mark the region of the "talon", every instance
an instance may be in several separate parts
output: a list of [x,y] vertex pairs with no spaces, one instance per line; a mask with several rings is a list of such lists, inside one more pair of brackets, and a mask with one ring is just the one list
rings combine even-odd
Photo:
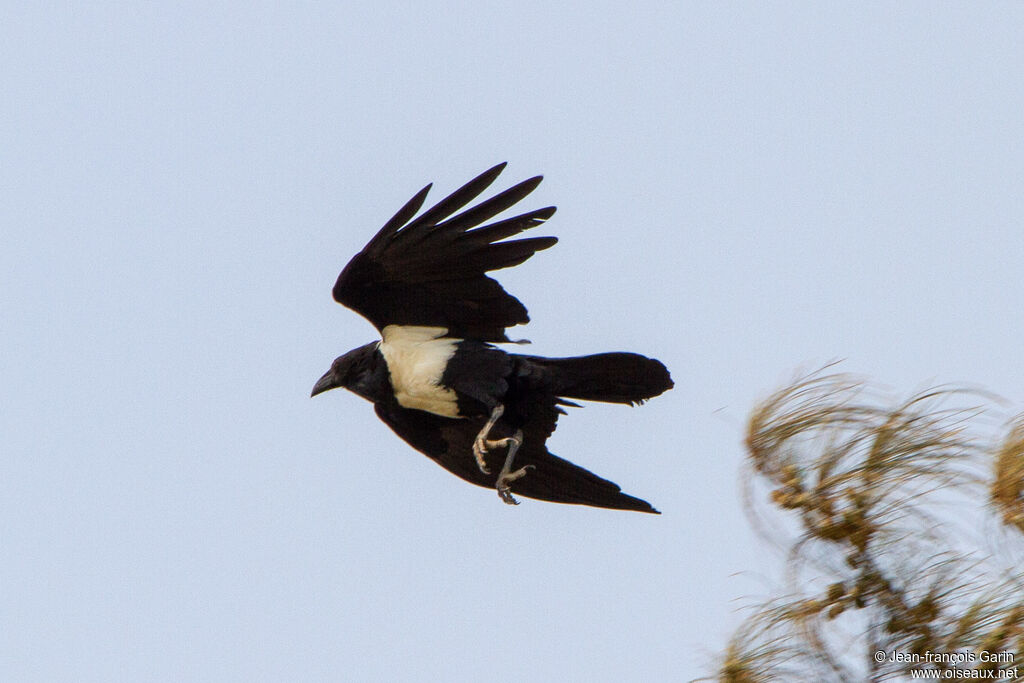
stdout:
[[496,487],[500,499],[507,504],[518,505],[519,501],[511,494],[510,483],[521,478],[527,474],[528,470],[535,469],[534,465],[530,464],[510,473],[503,473],[497,478]]
[[486,467],[485,457],[487,453],[498,448],[511,446],[516,440],[513,436],[497,440],[481,439],[478,437],[474,442],[473,453],[478,465],[482,472],[490,474],[490,470]]
[[472,450],[479,469],[485,474],[489,474],[490,472],[486,465],[485,456],[490,449],[503,445],[507,445],[507,439],[503,439],[496,441],[491,441],[487,439],[490,431],[504,413],[504,405],[498,404],[492,411],[490,416],[484,426],[475,438]]
[[478,437],[474,442],[472,451],[478,467],[482,473],[489,475],[490,471],[486,465],[485,459],[485,455],[487,451],[486,445],[484,440]]
[[517,430],[513,436],[502,440],[508,444],[508,452],[502,468],[497,478],[495,486],[501,500],[507,504],[518,505],[519,503],[511,493],[509,484],[525,476],[530,469],[535,469],[535,465],[529,464],[515,471],[511,471],[514,456],[522,444],[523,435],[521,430]]
[[506,487],[504,488],[499,487],[497,490],[500,498],[503,502],[509,505],[520,505],[519,501],[511,494],[510,489]]

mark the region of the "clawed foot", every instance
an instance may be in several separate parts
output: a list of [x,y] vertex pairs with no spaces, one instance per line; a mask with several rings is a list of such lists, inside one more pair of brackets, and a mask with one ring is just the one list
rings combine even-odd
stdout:
[[492,411],[487,421],[476,437],[473,444],[472,451],[478,467],[482,473],[489,474],[490,472],[486,465],[485,456],[489,450],[505,445],[509,445],[509,439],[503,439],[494,441],[488,440],[489,432],[504,413],[504,405],[498,404]]
[[528,470],[536,468],[533,464],[522,467],[513,472],[500,474],[497,481],[496,486],[497,491],[500,498],[504,503],[511,505],[519,505],[519,501],[512,495],[509,485],[512,482],[521,478],[527,474]]
[[494,440],[487,439],[491,429],[504,413],[504,406],[500,404],[493,409],[489,418],[474,440],[472,450],[477,465],[482,473],[489,475],[490,471],[486,465],[485,457],[489,451],[503,447],[508,449],[504,463],[495,483],[495,487],[500,499],[505,503],[511,505],[519,504],[512,494],[510,488],[510,484],[526,475],[530,469],[534,469],[534,465],[527,465],[512,472],[512,466],[514,458],[523,441],[523,435],[522,430],[516,430],[515,434],[510,437]]
[[485,439],[478,436],[474,442],[472,449],[473,454],[479,469],[483,474],[488,474],[490,471],[486,465],[485,456],[487,451]]
[[527,465],[514,471],[511,470],[513,460],[523,441],[523,434],[521,430],[517,430],[513,436],[507,439],[509,446],[505,461],[497,479],[495,486],[500,499],[505,503],[511,505],[518,505],[518,502],[511,493],[509,485],[527,474],[528,470],[535,467],[531,465]]
[[490,474],[490,470],[486,465],[485,457],[491,451],[503,447],[511,447],[515,439],[511,437],[495,440],[484,439],[478,436],[474,442],[472,451],[480,471],[486,474]]

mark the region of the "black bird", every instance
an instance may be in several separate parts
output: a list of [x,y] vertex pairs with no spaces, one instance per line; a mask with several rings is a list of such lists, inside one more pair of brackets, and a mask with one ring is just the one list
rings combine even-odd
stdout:
[[548,358],[508,353],[494,344],[511,343],[504,328],[529,322],[525,306],[485,273],[521,264],[536,252],[555,245],[555,236],[501,241],[543,223],[556,212],[551,206],[477,227],[531,194],[543,177],[533,177],[453,216],[491,185],[505,167],[504,162],[488,170],[415,218],[432,185],[427,185],[401,208],[345,267],[333,288],[334,299],[364,316],[380,331],[382,339],[341,355],[313,387],[312,396],[342,386],[374,403],[377,415],[401,438],[454,474],[474,484],[496,489],[504,503],[519,504],[511,493],[547,501],[658,513],[649,503],[621,492],[617,485],[548,452],[545,445],[566,405],[579,407],[568,398],[636,405],[673,387],[669,372],[661,362],[637,354],[617,352],[569,358]]

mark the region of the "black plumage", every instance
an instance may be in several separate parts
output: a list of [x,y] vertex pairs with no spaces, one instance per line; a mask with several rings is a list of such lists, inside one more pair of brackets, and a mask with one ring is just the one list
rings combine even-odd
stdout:
[[341,272],[332,292],[336,301],[362,314],[381,331],[387,325],[418,325],[447,327],[449,336],[491,342],[508,341],[504,328],[529,322],[526,308],[485,273],[518,265],[538,251],[555,245],[557,237],[539,237],[499,242],[542,223],[555,213],[555,207],[542,208],[477,229],[470,230],[520,201],[537,187],[542,177],[530,178],[454,217],[450,216],[475,198],[495,180],[506,164],[501,164],[485,172],[415,219],[409,221],[422,205],[432,185],[427,185],[393,216]]
[[[544,444],[572,399],[638,404],[673,387],[668,371],[660,362],[634,353],[610,353],[555,359],[508,353],[494,344],[509,341],[505,328],[530,321],[525,307],[486,273],[519,264],[558,241],[553,237],[506,239],[543,223],[556,212],[551,206],[477,227],[525,198],[542,180],[538,175],[457,214],[495,180],[506,164],[491,168],[415,218],[431,188],[429,184],[396,213],[342,271],[333,289],[334,299],[365,316],[382,333],[382,341],[368,344],[338,358],[314,387],[313,395],[342,385],[374,403],[376,414],[409,444],[467,482],[498,489],[503,501],[515,502],[510,492],[535,499],[656,513],[650,504],[621,492],[615,484],[550,453]],[[505,463],[497,474],[493,465]]]

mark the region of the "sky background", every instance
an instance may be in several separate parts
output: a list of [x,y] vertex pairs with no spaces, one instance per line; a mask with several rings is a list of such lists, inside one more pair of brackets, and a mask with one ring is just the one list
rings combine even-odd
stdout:
[[[968,381],[1024,406],[1021,303],[1024,292],[1024,2],[713,3],[516,3],[507,7],[424,3],[3,3],[0,18],[0,679],[7,681],[681,680],[709,673],[746,605],[772,593],[778,558],[749,529],[739,493],[744,422],[752,404],[803,371],[843,358],[841,369],[871,377],[903,396],[935,383]],[[498,279],[530,308],[530,352],[551,356],[630,349],[663,359],[677,388],[641,408],[590,405],[563,418],[550,448],[657,505],[662,517],[525,501],[516,509],[447,473],[395,437],[357,396],[338,391],[309,400],[309,389],[337,355],[376,338],[369,323],[333,303],[329,292],[340,269],[394,211],[428,181],[436,199],[497,162],[508,160],[496,189],[541,172],[547,177],[523,208],[556,204],[560,211],[541,230],[561,243]]]

